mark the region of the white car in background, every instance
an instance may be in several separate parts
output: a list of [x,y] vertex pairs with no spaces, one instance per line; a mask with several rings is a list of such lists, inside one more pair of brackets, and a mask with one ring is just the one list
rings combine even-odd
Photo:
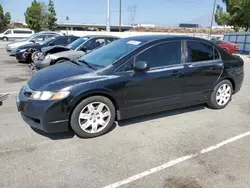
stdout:
[[29,37],[34,34],[34,31],[29,29],[23,28],[17,28],[13,29],[9,29],[2,33],[0,33],[0,39],[4,40],[5,41],[16,39],[28,38]]
[[6,46],[6,51],[10,54],[8,55],[14,56],[16,53],[17,48],[21,46],[33,43],[41,43],[45,40],[51,37],[58,36],[62,34],[55,32],[40,32],[35,34],[34,34],[24,40],[16,41],[15,41],[11,43]]

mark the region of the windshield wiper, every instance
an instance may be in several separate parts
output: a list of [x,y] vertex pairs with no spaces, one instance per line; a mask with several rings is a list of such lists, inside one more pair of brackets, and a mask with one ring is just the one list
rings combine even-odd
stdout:
[[77,61],[73,60],[68,60],[71,62],[77,65],[80,65]]
[[80,62],[85,64],[90,68],[94,70],[97,70],[95,68],[90,65],[90,64],[83,60],[77,60]]

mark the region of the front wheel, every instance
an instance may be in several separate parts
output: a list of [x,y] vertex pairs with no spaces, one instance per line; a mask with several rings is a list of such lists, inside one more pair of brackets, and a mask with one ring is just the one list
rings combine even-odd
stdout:
[[3,41],[8,41],[8,38],[7,37],[3,37]]
[[73,112],[71,116],[70,122],[71,126],[75,133],[81,137],[86,138],[91,138],[95,137],[100,136],[108,132],[114,126],[115,116],[115,108],[113,104],[108,98],[101,96],[94,96],[85,99],[77,105]]
[[32,63],[33,62],[34,62],[38,60],[39,56],[39,54],[42,52],[38,51],[34,51],[31,56]]
[[232,98],[233,89],[232,84],[229,80],[224,80],[222,81],[216,85],[210,97],[210,101],[208,103],[209,107],[213,108],[214,109],[222,109],[226,107],[231,100]]

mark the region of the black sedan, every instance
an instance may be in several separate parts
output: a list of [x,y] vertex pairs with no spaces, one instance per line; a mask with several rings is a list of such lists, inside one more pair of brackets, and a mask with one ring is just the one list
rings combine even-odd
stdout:
[[163,36],[140,36],[121,39],[87,54],[77,61],[70,61],[47,68],[36,73],[21,90],[17,102],[17,106],[24,120],[31,126],[49,133],[67,131],[72,128],[78,136],[90,138],[102,135],[111,130],[114,125],[114,121],[157,112],[198,104],[207,103],[211,108],[218,109],[225,108],[231,100],[233,94],[237,93],[241,88],[244,76],[244,62],[240,57],[231,55],[213,43],[203,39],[189,37]]
[[36,43],[24,45],[18,48],[16,52],[16,59],[20,62],[32,63],[32,56],[33,55],[38,52],[40,52],[42,48],[49,46],[53,46],[57,45],[62,46],[66,46],[71,43],[78,39],[80,37],[74,36],[57,36],[49,38],[42,43],[43,44]]

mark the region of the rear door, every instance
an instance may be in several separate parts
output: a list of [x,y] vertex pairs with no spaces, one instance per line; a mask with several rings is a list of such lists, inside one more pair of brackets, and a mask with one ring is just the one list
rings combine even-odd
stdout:
[[197,41],[187,40],[186,43],[186,60],[184,64],[185,68],[184,73],[185,82],[184,83],[185,87],[183,87],[184,91],[182,92],[189,94],[189,97],[195,100],[204,100],[204,98],[208,97],[210,92],[219,78],[223,70],[223,62],[220,57],[219,53],[214,45],[209,44],[211,43],[206,43],[202,41]]

